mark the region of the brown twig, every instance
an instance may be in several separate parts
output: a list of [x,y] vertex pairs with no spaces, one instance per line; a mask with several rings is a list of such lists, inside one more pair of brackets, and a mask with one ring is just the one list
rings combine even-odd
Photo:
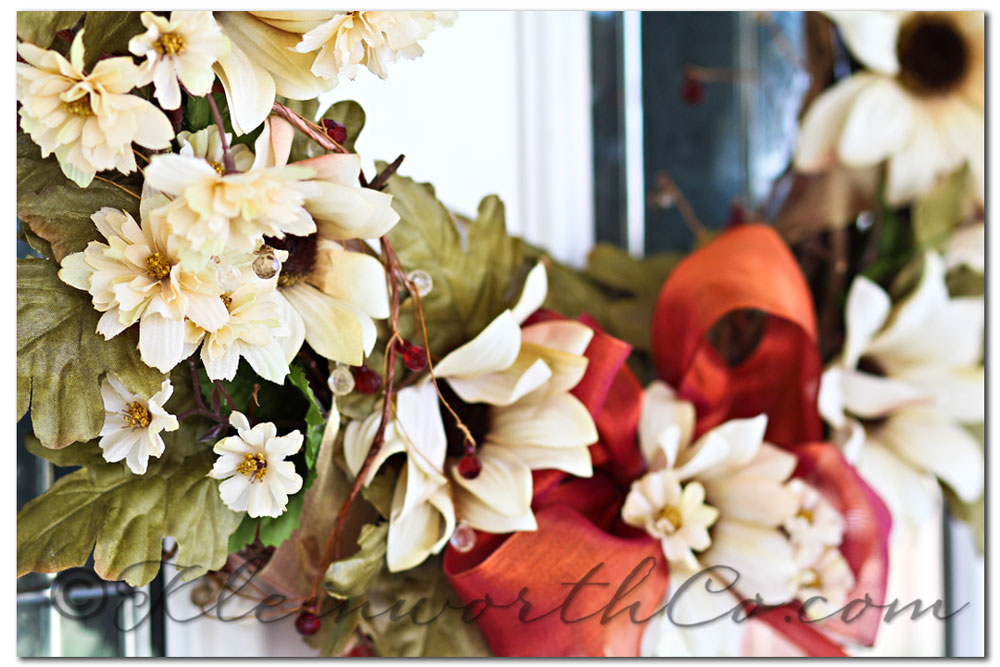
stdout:
[[376,190],[381,190],[398,169],[406,156],[401,153],[394,161],[385,167],[371,182],[366,184],[362,183],[363,187],[365,187]]
[[114,182],[98,175],[93,176],[97,180],[104,182],[122,190],[128,194],[136,198],[141,200],[141,196],[133,192],[120,184]]
[[207,99],[213,114],[218,129],[223,151],[223,163],[226,173],[231,173],[236,172],[235,162],[227,140],[223,121],[220,113],[213,96],[210,91],[205,97]]
[[296,112],[282,104],[275,102],[272,108],[272,111],[286,120],[296,128],[304,133],[326,150],[339,153],[349,153],[350,151],[327,135],[325,132],[318,131],[308,120]]
[[701,223],[690,204],[676,184],[664,170],[656,171],[655,177],[658,190],[665,191],[672,199],[686,224],[699,241],[706,239],[711,232]]

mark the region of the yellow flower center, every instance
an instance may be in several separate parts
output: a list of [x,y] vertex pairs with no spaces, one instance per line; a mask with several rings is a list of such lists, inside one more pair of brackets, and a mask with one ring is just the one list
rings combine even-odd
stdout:
[[228,294],[220,294],[220,298],[224,304],[228,311],[230,309],[232,302],[232,297]]
[[661,509],[658,515],[658,519],[665,519],[672,525],[675,531],[679,529],[681,525],[681,514],[677,507],[667,506]]
[[90,101],[89,95],[86,95],[71,102],[64,102],[63,106],[67,112],[74,115],[85,116],[94,115]]
[[797,516],[802,518],[806,520],[807,522],[812,523],[814,519],[814,515],[812,511],[806,508],[802,508],[798,511]]
[[263,479],[267,470],[267,463],[265,457],[260,453],[251,453],[247,452],[244,457],[244,461],[238,466],[237,471],[242,474],[251,478],[251,481],[259,481]]
[[123,416],[125,423],[130,427],[134,427],[138,426],[144,428],[148,427],[151,421],[148,409],[143,403],[136,401],[127,404]]
[[155,44],[155,49],[160,53],[168,55],[173,55],[184,52],[186,46],[184,38],[180,35],[173,33],[162,34],[159,40]]
[[289,287],[297,284],[304,280],[306,276],[303,274],[294,274],[283,272],[278,277],[277,283],[279,287]]
[[801,586],[810,588],[821,589],[823,588],[823,582],[819,574],[813,569],[806,569],[801,576]]
[[217,161],[207,160],[207,161],[216,171],[219,175],[225,174],[225,168],[223,164]]
[[155,280],[161,280],[169,276],[172,265],[168,258],[162,252],[155,251],[146,258],[145,263],[148,276]]

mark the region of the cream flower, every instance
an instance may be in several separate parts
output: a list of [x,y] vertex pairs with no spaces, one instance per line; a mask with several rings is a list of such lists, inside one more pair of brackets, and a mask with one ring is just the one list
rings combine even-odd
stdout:
[[146,364],[167,372],[184,358],[185,317],[202,328],[214,331],[223,325],[228,316],[220,297],[221,291],[211,270],[191,271],[181,264],[176,253],[170,249],[167,229],[150,212],[167,201],[161,194],[143,199],[140,205],[141,227],[127,212],[105,207],[91,217],[107,242],[90,242],[84,251],[63,258],[59,277],[69,285],[90,292],[96,309],[103,313],[96,330],[107,339],[112,339],[134,323],[139,322],[139,351]]
[[138,84],[141,74],[129,57],[108,58],[97,63],[89,75],[83,72],[84,58],[83,33],[82,29],[73,40],[68,61],[57,52],[43,49],[28,43],[18,43],[18,53],[26,62],[16,64],[17,100],[20,104],[21,127],[41,149],[42,157],[55,153],[64,174],[81,187],[89,185],[97,171],[113,169],[130,174],[136,167],[132,142],[151,149],[166,149],[174,135],[173,129],[165,114],[143,98],[128,93]]
[[805,567],[818,562],[827,549],[836,547],[841,543],[846,527],[844,519],[836,509],[814,488],[799,479],[791,479],[786,487],[797,496],[799,509],[797,513],[784,522],[783,528],[789,536],[795,550],[795,560]]
[[[473,340],[453,351],[435,365],[435,373],[452,406],[469,429],[477,443],[475,454],[481,467],[477,475],[463,475],[458,455],[448,461],[448,446],[437,388],[428,381],[400,392],[397,398],[394,446],[384,445],[366,483],[385,459],[397,452],[406,452],[408,475],[397,480],[398,515],[390,519],[390,545],[395,534],[408,536],[389,560],[389,569],[411,567],[441,548],[452,533],[456,517],[475,529],[497,533],[537,529],[532,509],[532,470],[555,468],[583,478],[593,474],[588,446],[597,440],[596,428],[586,407],[568,392],[582,379],[588,365],[584,353],[593,335],[591,328],[573,321],[546,321],[522,327],[521,323],[543,303],[547,289],[544,267],[538,264],[529,274],[523,293],[515,307],[502,313]],[[378,418],[350,424],[345,431],[344,452],[349,467],[356,475],[369,449]],[[463,452],[464,442],[453,442],[453,448]]]
[[237,429],[238,435],[225,438],[216,443],[213,450],[219,456],[209,474],[212,478],[224,480],[219,486],[220,498],[233,511],[246,511],[250,517],[279,517],[287,508],[288,496],[301,491],[303,481],[292,462],[284,459],[300,451],[303,441],[303,435],[297,430],[278,438],[275,424],[268,422],[260,423],[251,428],[245,415],[234,410],[230,415],[230,424]]
[[109,462],[125,461],[132,474],[141,475],[146,472],[149,457],[158,458],[166,448],[159,432],[178,430],[179,421],[162,407],[170,398],[173,388],[169,379],[163,381],[160,391],[146,399],[131,393],[113,375],[108,375],[102,380],[101,389],[105,412],[105,421],[100,433],[99,443],[105,460]]
[[277,384],[282,384],[288,372],[288,362],[280,339],[290,333],[287,323],[289,315],[272,291],[266,290],[251,282],[246,282],[232,292],[221,295],[221,301],[228,312],[228,318],[215,331],[205,331],[189,322],[185,338],[185,353],[189,355],[201,344],[201,358],[209,378],[215,380],[231,380],[236,375],[240,358],[245,358],[257,375]]
[[815,620],[822,619],[842,609],[850,601],[849,596],[856,583],[856,579],[846,560],[837,548],[827,548],[799,574],[796,598],[803,601],[806,615]]
[[929,191],[941,177],[968,162],[981,202],[984,196],[985,148],[984,102],[985,98],[985,21],[983,12],[904,12],[840,11],[829,13],[852,53],[868,68],[837,83],[813,102],[803,119],[795,161],[796,169],[806,172],[825,170],[836,161],[856,169],[888,161],[886,196],[891,205],[901,205]]
[[985,274],[985,256],[986,252],[985,227],[984,220],[957,228],[947,242],[943,250],[943,258],[948,268],[964,266],[980,274]]
[[147,58],[141,66],[142,76],[140,85],[154,84],[156,98],[164,109],[178,109],[181,101],[180,83],[194,96],[203,96],[210,93],[215,77],[212,67],[218,59],[228,53],[230,48],[229,40],[222,34],[210,11],[172,11],[169,19],[147,11],[141,14],[141,21],[148,31],[132,38],[128,49],[137,56]]
[[[977,441],[959,423],[982,423],[985,413],[983,352],[984,306],[983,297],[949,297],[943,262],[936,253],[926,253],[921,281],[912,293],[893,310],[889,295],[865,277],[858,277],[850,287],[846,309],[846,338],[843,352],[823,374],[818,404],[824,419],[836,429],[835,438],[845,445],[845,454],[856,463],[861,472],[898,515],[918,520],[934,503],[918,497],[923,486],[918,477],[929,472],[945,482],[965,501],[976,501],[983,489],[983,454]],[[910,489],[901,497],[901,489]]]
[[210,257],[227,251],[253,252],[264,235],[283,238],[285,234],[306,235],[315,232],[316,226],[304,205],[306,198],[319,195],[319,188],[308,180],[315,174],[311,169],[291,167],[252,169],[243,173],[221,174],[203,159],[175,154],[154,156],[145,172],[146,181],[149,186],[176,197],[173,201],[153,212],[170,229],[172,249],[180,255],[182,261],[194,268],[204,267]]
[[[218,129],[215,125],[211,125],[194,133],[183,131],[177,134],[180,155],[200,158],[206,161],[220,174],[224,171],[224,155],[221,137]],[[232,135],[226,132],[226,138],[237,171],[243,172],[250,169],[254,161],[254,154],[243,144],[232,145]]]
[[339,12],[328,20],[305,33],[295,50],[303,54],[318,51],[311,71],[316,75],[335,80],[342,74],[351,79],[355,78],[358,65],[363,65],[382,79],[387,78],[386,64],[397,60],[400,55],[413,60],[424,53],[418,42],[424,39],[439,25],[450,26],[455,18],[456,12],[406,11],[355,11],[351,12]]

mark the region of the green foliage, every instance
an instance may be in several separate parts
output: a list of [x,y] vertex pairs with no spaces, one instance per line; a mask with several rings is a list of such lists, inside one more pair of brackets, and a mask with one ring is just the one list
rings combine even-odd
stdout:
[[[362,628],[373,636],[377,656],[385,657],[481,657],[490,655],[488,647],[476,622],[462,620],[463,603],[451,587],[444,572],[441,557],[433,557],[421,565],[408,571],[380,576],[373,583],[367,595],[370,605],[367,617],[386,612],[368,620],[363,609]],[[394,613],[387,613],[388,609],[398,602],[402,602]]]
[[388,521],[375,525],[369,524],[362,527],[358,540],[359,550],[353,555],[330,564],[324,577],[324,585],[328,593],[335,598],[343,599],[356,597],[365,593],[374,579],[384,567],[387,544]]
[[352,100],[344,100],[333,104],[320,118],[335,121],[345,126],[347,138],[342,144],[348,151],[354,152],[356,142],[366,122],[366,115],[361,105]]
[[921,249],[940,248],[950,237],[954,230],[969,217],[973,200],[970,170],[965,166],[951,174],[930,192],[913,204],[911,218],[914,240]]
[[43,48],[49,48],[55,38],[56,33],[62,30],[73,28],[85,12],[81,11],[17,11],[17,38]]
[[[210,105],[206,97],[185,95],[185,99],[182,125],[187,131],[196,132],[215,124],[215,118]],[[224,130],[232,137],[231,145],[246,145],[252,149],[255,142],[263,130],[264,124],[262,124],[247,134],[239,135],[234,132],[228,108],[228,103],[224,93],[212,93],[212,97],[219,111]]]
[[288,381],[297,388],[307,400],[309,404],[305,416],[306,427],[305,440],[305,462],[309,470],[314,470],[319,449],[325,426],[325,421],[322,411],[301,367],[293,364],[288,375]]
[[158,390],[163,376],[140,360],[137,346],[137,331],[129,330],[108,341],[95,332],[100,313],[94,309],[88,294],[65,285],[56,275],[57,267],[53,262],[35,259],[17,261],[17,416],[22,417],[31,405],[31,418],[37,436],[46,447],[61,448],[74,442],[90,440],[97,436],[103,423],[104,412],[99,383],[107,372],[114,373],[130,391],[149,396]]
[[140,12],[106,11],[87,11],[84,23],[85,70],[89,73],[101,57],[107,55],[129,55],[128,45],[131,38],[146,32],[140,18]]
[[43,239],[50,245],[52,257],[58,261],[69,254],[83,250],[90,241],[103,239],[90,217],[104,206],[128,211],[138,222],[139,216],[139,199],[118,187],[95,179],[88,188],[81,188],[64,177],[55,158],[41,159],[38,147],[25,134],[19,134],[17,150],[17,215],[37,237]]
[[[440,356],[479,333],[491,320],[516,301],[517,294],[512,292],[511,276],[517,272],[524,257],[524,243],[519,239],[508,236],[505,228],[503,204],[494,196],[487,197],[480,203],[478,217],[465,228],[466,244],[463,248],[462,236],[451,215],[436,198],[432,187],[398,175],[389,180],[387,191],[394,196],[393,205],[402,219],[387,235],[405,271],[420,269],[426,271],[433,279],[433,290],[421,300],[432,355]],[[422,336],[408,302],[401,311],[400,329],[405,338],[422,341]]]

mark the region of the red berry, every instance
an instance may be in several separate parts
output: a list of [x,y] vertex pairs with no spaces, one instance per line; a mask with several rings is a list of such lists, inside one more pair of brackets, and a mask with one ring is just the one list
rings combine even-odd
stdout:
[[364,394],[371,394],[380,390],[382,386],[382,379],[380,375],[366,366],[358,366],[351,369],[355,382],[355,390]]
[[681,95],[683,100],[688,104],[693,106],[703,101],[705,94],[705,89],[701,82],[695,79],[689,74],[685,74],[682,86]]
[[482,470],[482,466],[481,462],[475,454],[466,454],[459,460],[458,469],[463,478],[470,480],[477,478]]
[[347,138],[347,131],[345,126],[339,122],[324,118],[322,121],[326,132],[329,137],[339,144],[343,144]]
[[739,200],[735,200],[730,204],[729,215],[727,222],[727,228],[744,224],[748,221],[747,211]]
[[295,624],[297,631],[303,635],[315,635],[318,631],[320,627],[320,619],[314,614],[310,612],[304,611],[296,618]]
[[398,349],[402,355],[405,367],[411,371],[418,372],[424,370],[428,365],[427,353],[425,349],[408,341],[403,340],[398,343]]
[[345,655],[348,657],[374,657],[375,654],[373,648],[369,643],[363,642],[359,642]]

